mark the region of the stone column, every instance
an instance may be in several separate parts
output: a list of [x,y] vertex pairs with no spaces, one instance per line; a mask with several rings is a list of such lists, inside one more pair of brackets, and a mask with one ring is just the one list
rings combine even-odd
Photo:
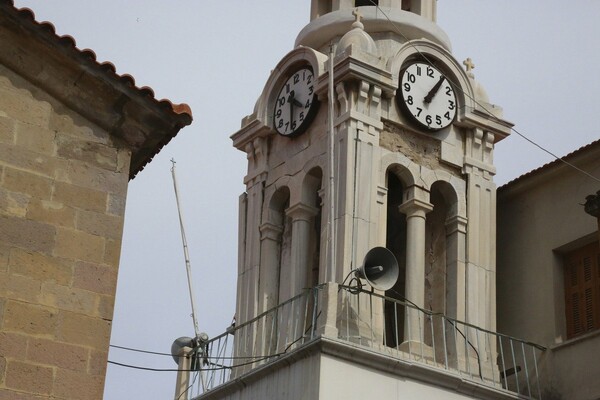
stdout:
[[[460,216],[455,216],[450,218],[446,222],[446,240],[447,244],[446,255],[446,266],[447,276],[446,283],[447,287],[446,298],[446,316],[462,321],[465,321],[466,310],[465,306],[466,302],[466,243],[467,219]],[[447,342],[448,362],[452,368],[457,368],[460,361],[464,360],[465,356],[465,350],[464,341],[453,324],[446,323],[444,327],[446,331],[445,337]]]
[[[290,269],[287,280],[282,279],[280,283],[279,302],[281,303],[301,293],[308,285],[308,279],[309,273],[308,268],[311,220],[319,211],[315,208],[301,203],[297,203],[286,210],[286,214],[292,220],[291,234]],[[277,345],[277,351],[282,351],[302,343],[297,340],[304,334],[306,322],[305,317],[312,314],[306,310],[307,305],[306,298],[300,298],[284,306],[280,311],[281,317],[279,317]]]
[[286,210],[286,214],[292,219],[291,267],[291,281],[289,286],[289,293],[284,293],[284,298],[290,298],[300,293],[308,284],[308,277],[309,273],[308,269],[310,234],[311,220],[319,211],[315,208],[301,203],[297,203]]
[[279,274],[281,235],[283,231],[282,227],[271,223],[264,223],[260,226],[261,240],[261,252],[260,273],[259,277],[260,283],[260,288],[259,313],[264,312],[278,305],[279,283]]
[[[259,277],[259,304],[258,315],[272,309],[278,305],[279,299],[280,257],[281,235],[282,237],[283,227],[270,223],[264,223],[260,226],[261,240],[261,257]],[[275,338],[275,327],[273,319],[273,315],[267,315],[266,317],[258,321],[258,331],[257,335],[258,341],[256,348],[255,354],[271,354],[274,350]]]
[[[405,293],[406,299],[413,303],[418,307],[422,309],[424,305],[425,253],[426,214],[434,208],[431,204],[417,198],[413,198],[403,203],[398,210],[406,215],[407,231],[406,262],[406,288]],[[407,342],[422,342],[423,330],[423,316],[420,311],[410,307],[407,307],[406,319],[404,333],[404,342],[401,347],[406,347]],[[416,352],[413,348],[410,352]]]

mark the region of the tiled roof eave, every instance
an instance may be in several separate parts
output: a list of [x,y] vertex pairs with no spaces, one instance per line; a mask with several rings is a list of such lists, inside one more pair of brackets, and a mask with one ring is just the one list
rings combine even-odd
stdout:
[[[26,8],[20,9],[15,8],[12,0],[0,0],[0,29],[6,29],[4,33],[15,40],[7,40],[3,43],[5,58],[0,54],[0,62],[40,87],[113,135],[123,140],[132,149],[132,157],[130,175],[130,180],[184,127],[191,124],[193,118],[190,107],[186,104],[175,104],[166,99],[156,99],[153,89],[147,86],[137,87],[134,78],[129,74],[118,75],[114,65],[109,62],[98,63],[94,52],[88,49],[80,50],[72,37],[56,35],[54,26],[48,22],[37,22],[32,11]],[[27,69],[35,62],[44,63],[44,67],[55,74],[36,74],[35,68]],[[64,89],[67,83],[60,80],[63,75],[77,79],[77,84]],[[20,62],[9,57],[10,51],[20,51],[25,61]]]

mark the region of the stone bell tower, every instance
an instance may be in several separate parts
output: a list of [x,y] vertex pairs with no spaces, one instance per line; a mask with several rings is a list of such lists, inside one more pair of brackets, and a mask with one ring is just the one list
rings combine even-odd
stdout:
[[[346,345],[367,347],[400,358],[420,347],[422,360],[430,358],[435,365],[444,355],[447,366],[465,370],[478,365],[481,380],[497,381],[495,344],[475,350],[476,360],[471,362],[475,345],[461,330],[466,345],[442,350],[439,344],[452,328],[456,339],[456,325],[435,322],[432,315],[443,315],[493,332],[495,328],[495,225],[494,144],[508,135],[512,125],[502,119],[502,109],[490,103],[484,89],[474,78],[472,61],[459,62],[452,57],[450,41],[436,22],[436,0],[311,0],[311,21],[298,35],[294,49],[283,57],[270,76],[252,114],[243,119],[241,129],[231,137],[236,148],[247,153],[246,191],[240,198],[238,283],[236,321],[247,329],[235,335],[237,356],[277,349],[278,355],[303,349],[297,340],[288,340],[289,346],[281,346],[281,315],[262,321],[268,311],[286,304],[311,287],[322,288],[318,295],[301,303],[302,310],[293,309],[284,320],[298,321],[306,328],[298,334],[325,343],[336,342],[334,353],[345,360],[342,369],[352,368]],[[342,300],[337,284],[347,283],[353,269],[358,268],[368,250],[377,246],[387,247],[397,258],[401,275],[395,286],[384,293],[372,291],[379,298],[364,301],[358,296]],[[310,362],[317,370],[295,363],[299,376],[324,382],[336,374],[330,367],[336,363],[317,357]],[[346,391],[326,386],[312,390],[297,388],[308,397],[291,396],[285,398],[335,398]],[[232,375],[240,378],[262,363],[258,363]],[[274,371],[269,379],[282,384],[283,375]],[[411,306],[400,309],[395,300]]]

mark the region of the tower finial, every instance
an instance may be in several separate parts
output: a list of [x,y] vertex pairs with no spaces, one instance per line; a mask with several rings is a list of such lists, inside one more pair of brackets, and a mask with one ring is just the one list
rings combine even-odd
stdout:
[[467,59],[463,61],[463,65],[465,65],[466,69],[467,72],[471,72],[475,67],[475,65],[471,59],[472,58],[467,58]]
[[361,21],[362,16],[357,7],[352,12],[352,13],[355,17],[355,21],[352,25],[353,29],[354,28],[364,29],[364,26],[362,22]]

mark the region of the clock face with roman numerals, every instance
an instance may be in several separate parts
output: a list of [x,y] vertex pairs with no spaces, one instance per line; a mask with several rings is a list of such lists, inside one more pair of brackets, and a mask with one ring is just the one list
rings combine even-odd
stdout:
[[292,72],[287,80],[283,83],[275,101],[273,116],[273,126],[278,133],[284,136],[295,136],[306,130],[314,116],[318,107],[318,102],[315,92],[315,78],[312,70],[306,66]]
[[450,125],[455,119],[457,108],[456,96],[453,87],[444,74],[430,64],[423,62],[414,62],[402,71],[400,77],[400,85],[396,97],[400,107],[420,126],[432,131],[442,129]]

